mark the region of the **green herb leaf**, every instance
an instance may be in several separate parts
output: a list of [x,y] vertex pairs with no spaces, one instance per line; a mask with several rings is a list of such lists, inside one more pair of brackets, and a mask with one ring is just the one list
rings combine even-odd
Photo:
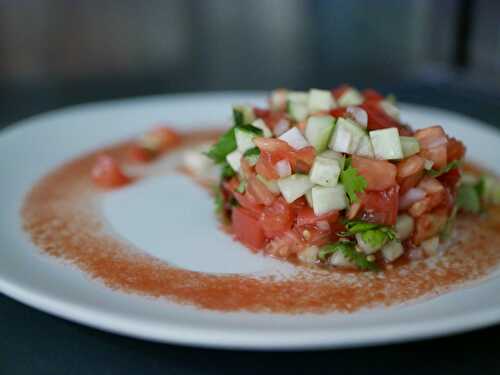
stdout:
[[216,214],[220,216],[221,215],[223,214],[223,210],[224,202],[222,191],[220,187],[218,186],[214,186],[214,196],[215,210]]
[[252,125],[248,124],[240,124],[242,125],[237,125],[236,128],[241,130],[253,133],[257,135],[261,135],[263,134],[263,130]]
[[381,226],[378,224],[370,223],[359,220],[354,220],[350,221],[345,221],[344,223],[348,232],[352,234],[354,234],[364,232],[368,230],[375,229],[379,228]]
[[234,128],[232,128],[220,137],[216,144],[214,144],[206,154],[210,158],[217,164],[225,162],[226,156],[237,148],[234,131]]
[[225,161],[222,166],[221,175],[223,179],[225,178],[229,178],[235,175],[236,173],[230,165]]
[[342,183],[351,203],[355,203],[359,201],[357,193],[361,193],[365,190],[367,186],[367,182],[365,178],[358,174],[358,170],[350,166],[350,160],[347,158],[346,163],[347,167],[341,172],[340,179],[341,183]]
[[379,248],[388,241],[389,236],[388,238],[387,232],[377,229],[374,229],[361,233],[361,237],[363,241],[371,247],[374,248]]
[[233,122],[235,126],[240,126],[245,125],[245,117],[243,111],[240,110],[236,108],[233,108]]
[[354,243],[350,241],[339,241],[333,244],[326,245],[320,249],[318,256],[320,260],[325,260],[327,256],[337,252],[337,251],[341,251],[344,256],[350,260],[359,268],[363,270],[370,270],[374,271],[378,270],[377,264],[368,260],[364,254],[356,251]]
[[260,154],[260,149],[256,147],[255,147],[248,150],[243,154],[245,157],[250,156],[255,156],[255,155],[259,156]]
[[244,193],[246,189],[246,185],[247,185],[246,181],[242,180],[239,185],[235,190],[240,193]]
[[359,220],[354,220],[350,221],[345,221],[344,224],[347,230],[339,235],[346,237],[351,237],[359,233],[360,233],[363,241],[372,247],[376,248],[381,246],[385,243],[395,239],[396,238],[396,234],[393,228],[391,227],[378,224],[370,223]]
[[446,165],[446,166],[438,170],[432,169],[428,171],[428,174],[433,177],[438,177],[452,170],[453,169],[460,167],[462,161],[458,160],[454,160]]

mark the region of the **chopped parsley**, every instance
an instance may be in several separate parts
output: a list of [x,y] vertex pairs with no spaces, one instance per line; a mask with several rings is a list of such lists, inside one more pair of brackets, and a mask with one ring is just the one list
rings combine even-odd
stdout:
[[433,177],[438,177],[456,168],[460,167],[462,161],[458,160],[454,160],[446,165],[446,166],[440,169],[436,170],[431,168],[428,172],[429,175]]
[[206,154],[210,158],[217,164],[225,162],[226,156],[237,148],[235,136],[234,128],[231,128],[219,138],[219,139],[210,149]]
[[357,194],[361,193],[365,190],[367,186],[367,182],[364,177],[358,174],[358,170],[351,166],[350,157],[346,161],[344,169],[340,175],[340,182],[342,183],[351,203],[355,203],[359,201]]
[[326,245],[320,249],[319,255],[318,255],[321,260],[325,260],[327,256],[335,253],[339,251],[348,259],[354,263],[359,269],[364,270],[370,270],[375,271],[379,269],[376,263],[368,260],[366,256],[363,253],[356,251],[355,244],[350,241],[339,241],[332,244]]

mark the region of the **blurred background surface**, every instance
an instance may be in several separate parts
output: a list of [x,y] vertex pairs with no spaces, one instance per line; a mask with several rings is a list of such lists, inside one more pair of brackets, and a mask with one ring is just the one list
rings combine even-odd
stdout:
[[329,87],[345,82],[395,91],[405,98],[407,88],[425,85],[441,88],[447,86],[462,94],[471,91],[485,93],[494,101],[500,96],[500,2],[485,0],[350,0],[261,0],[243,1],[221,0],[119,0],[2,0],[0,4],[0,124],[41,111],[76,103],[113,98],[176,92],[218,90],[270,89],[274,87]]

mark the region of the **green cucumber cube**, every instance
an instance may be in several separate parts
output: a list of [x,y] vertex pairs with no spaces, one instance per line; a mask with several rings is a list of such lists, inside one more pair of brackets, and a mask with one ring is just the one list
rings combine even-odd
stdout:
[[305,131],[305,136],[311,145],[315,148],[317,152],[321,152],[326,149],[330,140],[334,127],[335,121],[333,117],[329,116],[312,116],[308,119]]
[[[249,124],[253,121],[255,120],[255,116],[254,111],[252,107],[248,105],[236,105],[238,106],[233,106],[233,116],[234,124],[235,126],[240,125]],[[240,123],[236,123],[237,117],[241,118],[241,120],[242,124]]]
[[399,134],[397,128],[387,128],[385,129],[370,131],[370,137],[373,147],[375,158],[383,160],[394,160],[401,159],[404,157],[400,140]]
[[374,158],[374,153],[372,143],[369,136],[368,135],[364,135],[360,142],[355,154],[358,155],[369,158]]
[[309,92],[308,104],[309,112],[313,113],[321,111],[330,111],[335,106],[335,102],[331,92],[327,90],[311,89]]
[[310,180],[308,175],[299,174],[295,174],[279,180],[277,183],[281,192],[281,193],[287,202],[291,203],[305,194],[308,190],[312,188],[314,184]]
[[332,150],[327,150],[318,155],[319,157],[331,159],[336,160],[339,164],[341,170],[345,169],[344,168],[345,162],[345,157],[340,153],[336,152]]
[[278,185],[276,181],[266,179],[266,178],[260,175],[256,175],[257,179],[261,181],[271,192],[275,194],[279,194],[280,192],[279,186]]
[[338,118],[333,133],[329,146],[329,148],[335,151],[344,153],[353,154],[355,153],[362,139],[366,136],[366,132],[361,128],[353,121],[349,119],[342,118]]
[[340,166],[338,161],[334,159],[323,158],[318,155],[315,160],[311,169],[310,174],[310,179],[313,183],[321,186],[332,187],[337,185],[339,176],[341,171]]
[[262,130],[263,134],[262,135],[267,138],[272,137],[272,133],[264,121],[265,120],[260,119],[256,119],[250,124],[253,126],[257,128]]
[[418,141],[415,137],[401,136],[400,137],[400,141],[404,158],[411,156],[420,152],[420,145]]
[[256,134],[250,131],[247,131],[242,129],[236,128],[235,131],[235,136],[238,152],[239,150],[242,154],[246,152],[246,151],[255,147],[255,145],[253,142],[253,138],[255,138]]
[[342,184],[337,184],[336,186],[330,187],[316,186],[312,188],[312,195],[313,209],[314,213],[318,216],[324,214],[333,210],[341,210],[347,208],[347,201],[345,192],[344,188]]
[[299,122],[304,121],[307,117],[309,113],[307,103],[289,101],[288,104],[288,112],[291,117],[296,121]]
[[344,92],[337,101],[338,105],[341,107],[356,106],[362,104],[364,100],[363,96],[361,95],[359,91],[353,88],[350,88]]
[[239,172],[240,168],[241,159],[243,155],[240,151],[236,150],[226,155],[226,160],[231,167],[234,171]]

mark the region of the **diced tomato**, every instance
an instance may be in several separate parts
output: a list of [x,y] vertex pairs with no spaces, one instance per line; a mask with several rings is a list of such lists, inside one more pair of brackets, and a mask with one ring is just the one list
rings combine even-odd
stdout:
[[250,164],[246,159],[247,158],[242,157],[240,163],[240,172],[243,177],[247,179],[250,179],[253,175],[254,177],[255,173],[252,166]]
[[340,221],[338,221],[334,223],[330,223],[331,237],[332,242],[337,242],[340,237],[339,238],[338,234],[345,231],[346,230],[345,225]]
[[447,146],[448,140],[446,135],[441,126],[435,126],[418,130],[415,135],[420,144],[421,148],[419,155],[426,159],[430,160],[434,162],[434,168],[444,168],[447,164]]
[[145,163],[150,161],[153,160],[156,155],[154,152],[137,144],[133,144],[130,148],[129,154],[130,158],[134,161]]
[[331,116],[336,118],[340,117],[344,117],[346,113],[347,109],[346,107],[338,107],[331,110],[330,109],[330,114]]
[[164,151],[169,148],[178,145],[180,142],[180,137],[178,133],[170,128],[163,126],[158,126],[151,130],[150,134],[158,139],[159,147],[159,151]]
[[394,225],[396,222],[399,206],[399,186],[395,185],[390,188],[383,191],[372,191],[363,193],[361,199],[361,209],[358,215],[361,219],[370,222],[386,225]]
[[425,172],[424,170],[421,171],[407,177],[400,179],[398,179],[398,183],[400,187],[400,195],[404,195],[407,191],[411,189],[418,185],[418,184],[424,176]]
[[285,200],[281,197],[274,200],[272,204],[264,209],[260,215],[259,220],[266,236],[266,237],[271,238],[278,236],[291,229],[294,221],[294,214],[291,208]]
[[236,177],[232,177],[232,178],[223,182],[223,187],[228,191],[232,193],[239,187],[240,183],[239,179]]
[[256,172],[260,175],[264,177],[269,180],[276,180],[280,177],[275,168],[275,163],[271,153],[266,151],[261,151],[259,158],[255,167]]
[[319,221],[336,222],[339,215],[339,211],[331,211],[322,215],[318,216],[315,215],[313,209],[307,206],[305,206],[298,210],[297,215],[296,224],[297,226],[314,225]]
[[316,154],[316,152],[313,146],[308,146],[296,151],[292,151],[289,160],[291,163],[293,171],[297,173],[303,173],[307,174],[312,167]]
[[249,211],[241,207],[235,207],[232,212],[232,227],[235,237],[245,245],[256,251],[263,248],[265,244],[265,235],[257,217]]
[[453,193],[454,193],[456,189],[461,176],[461,171],[457,168],[456,168],[438,177],[438,180]]
[[320,229],[317,227],[312,225],[301,227],[296,229],[299,234],[308,245],[322,246],[327,244],[331,242],[331,231],[329,227],[325,230]]
[[303,196],[297,199],[293,202],[289,204],[295,215],[298,215],[298,213],[302,208],[307,207],[308,207],[308,204],[305,198]]
[[267,152],[273,154],[277,154],[288,155],[289,152],[293,150],[285,141],[275,138],[271,138],[257,137],[253,139],[254,144],[259,148],[261,152]]
[[459,160],[463,158],[465,153],[465,147],[463,143],[455,138],[448,138],[447,149],[447,162],[449,163],[455,160]]
[[290,256],[290,255],[298,252],[304,248],[305,244],[301,235],[295,230],[291,229],[283,233],[281,236],[277,237],[271,241],[266,249],[267,252],[273,255],[279,256],[283,258]]
[[265,118],[269,116],[271,112],[269,109],[263,109],[261,108],[255,107],[253,108],[255,116],[258,118]]
[[246,189],[248,195],[250,195],[254,198],[257,203],[262,204],[268,206],[272,204],[275,199],[275,195],[255,176],[251,176],[248,180]]
[[444,208],[439,208],[430,213],[425,214],[417,218],[415,226],[415,230],[413,236],[413,243],[417,245],[421,244],[425,240],[430,238],[438,234],[444,227],[448,219],[448,211]]
[[363,96],[365,99],[365,101],[373,101],[377,102],[383,100],[384,98],[384,96],[377,91],[373,89],[366,89],[362,91]]
[[366,111],[368,115],[368,130],[375,130],[389,128],[393,127],[397,128],[400,135],[404,136],[408,136],[412,135],[412,131],[406,126],[397,121],[385,113],[380,107],[378,102],[372,101],[368,101],[359,106]]
[[351,86],[346,84],[343,84],[338,87],[332,90],[332,94],[335,98],[337,101],[347,90],[351,89]]
[[122,186],[130,182],[130,178],[124,174],[122,170],[116,161],[111,157],[107,155],[102,155],[98,157],[91,171],[91,176],[94,183],[102,187],[107,188],[113,188]]
[[397,177],[398,181],[415,174],[420,172],[424,170],[425,159],[417,155],[412,156],[403,160],[397,164]]
[[257,201],[255,197],[247,192],[243,193],[244,194],[234,191],[232,194],[241,206],[252,212],[253,214],[258,215],[262,212],[264,206]]
[[354,155],[352,158],[352,166],[358,170],[358,173],[366,179],[368,185],[366,190],[377,191],[385,190],[396,184],[396,179],[397,169],[395,165],[387,161],[379,160],[374,160],[361,157]]

